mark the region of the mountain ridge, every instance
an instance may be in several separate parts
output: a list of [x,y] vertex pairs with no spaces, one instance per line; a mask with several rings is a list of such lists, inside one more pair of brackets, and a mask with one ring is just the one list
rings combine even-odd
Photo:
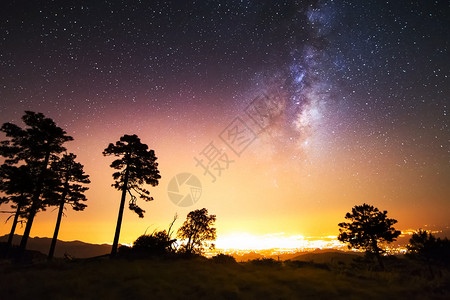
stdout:
[[[111,245],[105,244],[92,244],[77,240],[71,241],[65,241],[57,240],[55,251],[55,257],[63,257],[67,254],[75,258],[85,258],[98,256],[103,255],[110,253],[111,249]],[[52,238],[42,237],[30,237],[27,244],[27,249],[37,251],[47,255],[50,248]],[[13,240],[13,245],[18,245],[22,236],[20,235],[14,235]],[[0,237],[0,242],[7,242],[9,235],[5,235]]]

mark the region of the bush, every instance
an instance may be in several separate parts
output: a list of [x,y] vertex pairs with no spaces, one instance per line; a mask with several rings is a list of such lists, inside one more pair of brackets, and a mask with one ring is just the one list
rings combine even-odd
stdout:
[[236,261],[234,257],[230,255],[223,254],[219,254],[211,258],[214,263],[228,264],[232,264],[236,263]]
[[159,256],[168,254],[174,251],[172,247],[173,243],[177,240],[169,238],[170,237],[165,230],[163,231],[155,232],[149,235],[142,235],[133,243],[133,247],[127,249],[123,248],[119,248],[119,253],[125,254],[127,256],[139,257],[154,256]]
[[119,246],[118,251],[118,255],[121,256],[126,256],[130,255],[130,254],[132,250],[132,248],[124,245],[120,245],[122,246]]

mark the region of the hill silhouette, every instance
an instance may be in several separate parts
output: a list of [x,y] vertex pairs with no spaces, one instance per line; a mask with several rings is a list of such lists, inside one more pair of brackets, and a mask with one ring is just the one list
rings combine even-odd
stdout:
[[[65,252],[66,253],[75,258],[85,258],[98,256],[108,254],[111,250],[111,245],[105,244],[92,244],[79,241],[62,241],[58,240],[56,246],[55,253],[55,257],[64,257]],[[27,249],[30,250],[38,251],[44,254],[48,254],[50,247],[51,242],[51,238],[45,238],[36,237],[30,238],[27,245]],[[22,237],[21,235],[14,235],[13,241],[13,245],[18,245]],[[8,238],[8,234],[0,237],[0,242],[6,242]]]

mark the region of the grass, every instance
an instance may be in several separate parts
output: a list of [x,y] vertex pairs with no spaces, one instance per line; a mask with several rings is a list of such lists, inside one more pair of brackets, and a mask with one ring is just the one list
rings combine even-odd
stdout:
[[426,274],[426,269],[405,260],[398,260],[391,263],[387,272],[371,271],[363,266],[354,266],[347,264],[332,265],[316,264],[297,264],[288,262],[264,261],[241,263],[230,262],[226,263],[217,263],[210,259],[192,259],[160,260],[156,259],[140,260],[115,260],[103,259],[96,261],[81,261],[69,263],[60,260],[50,263],[42,263],[27,267],[5,264],[0,265],[0,299],[161,299],[345,299],[406,299],[450,299],[450,276],[447,269],[440,269],[438,276],[431,278]]

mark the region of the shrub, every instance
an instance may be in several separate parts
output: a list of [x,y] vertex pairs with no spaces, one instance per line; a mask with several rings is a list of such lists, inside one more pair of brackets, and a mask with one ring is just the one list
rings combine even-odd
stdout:
[[214,263],[229,264],[233,264],[237,262],[236,261],[234,257],[230,255],[223,254],[219,254],[211,258]]
[[133,244],[132,250],[135,254],[152,255],[161,255],[169,253],[173,251],[172,244],[177,240],[169,238],[170,237],[165,230],[163,231],[155,232],[149,235],[141,235]]

